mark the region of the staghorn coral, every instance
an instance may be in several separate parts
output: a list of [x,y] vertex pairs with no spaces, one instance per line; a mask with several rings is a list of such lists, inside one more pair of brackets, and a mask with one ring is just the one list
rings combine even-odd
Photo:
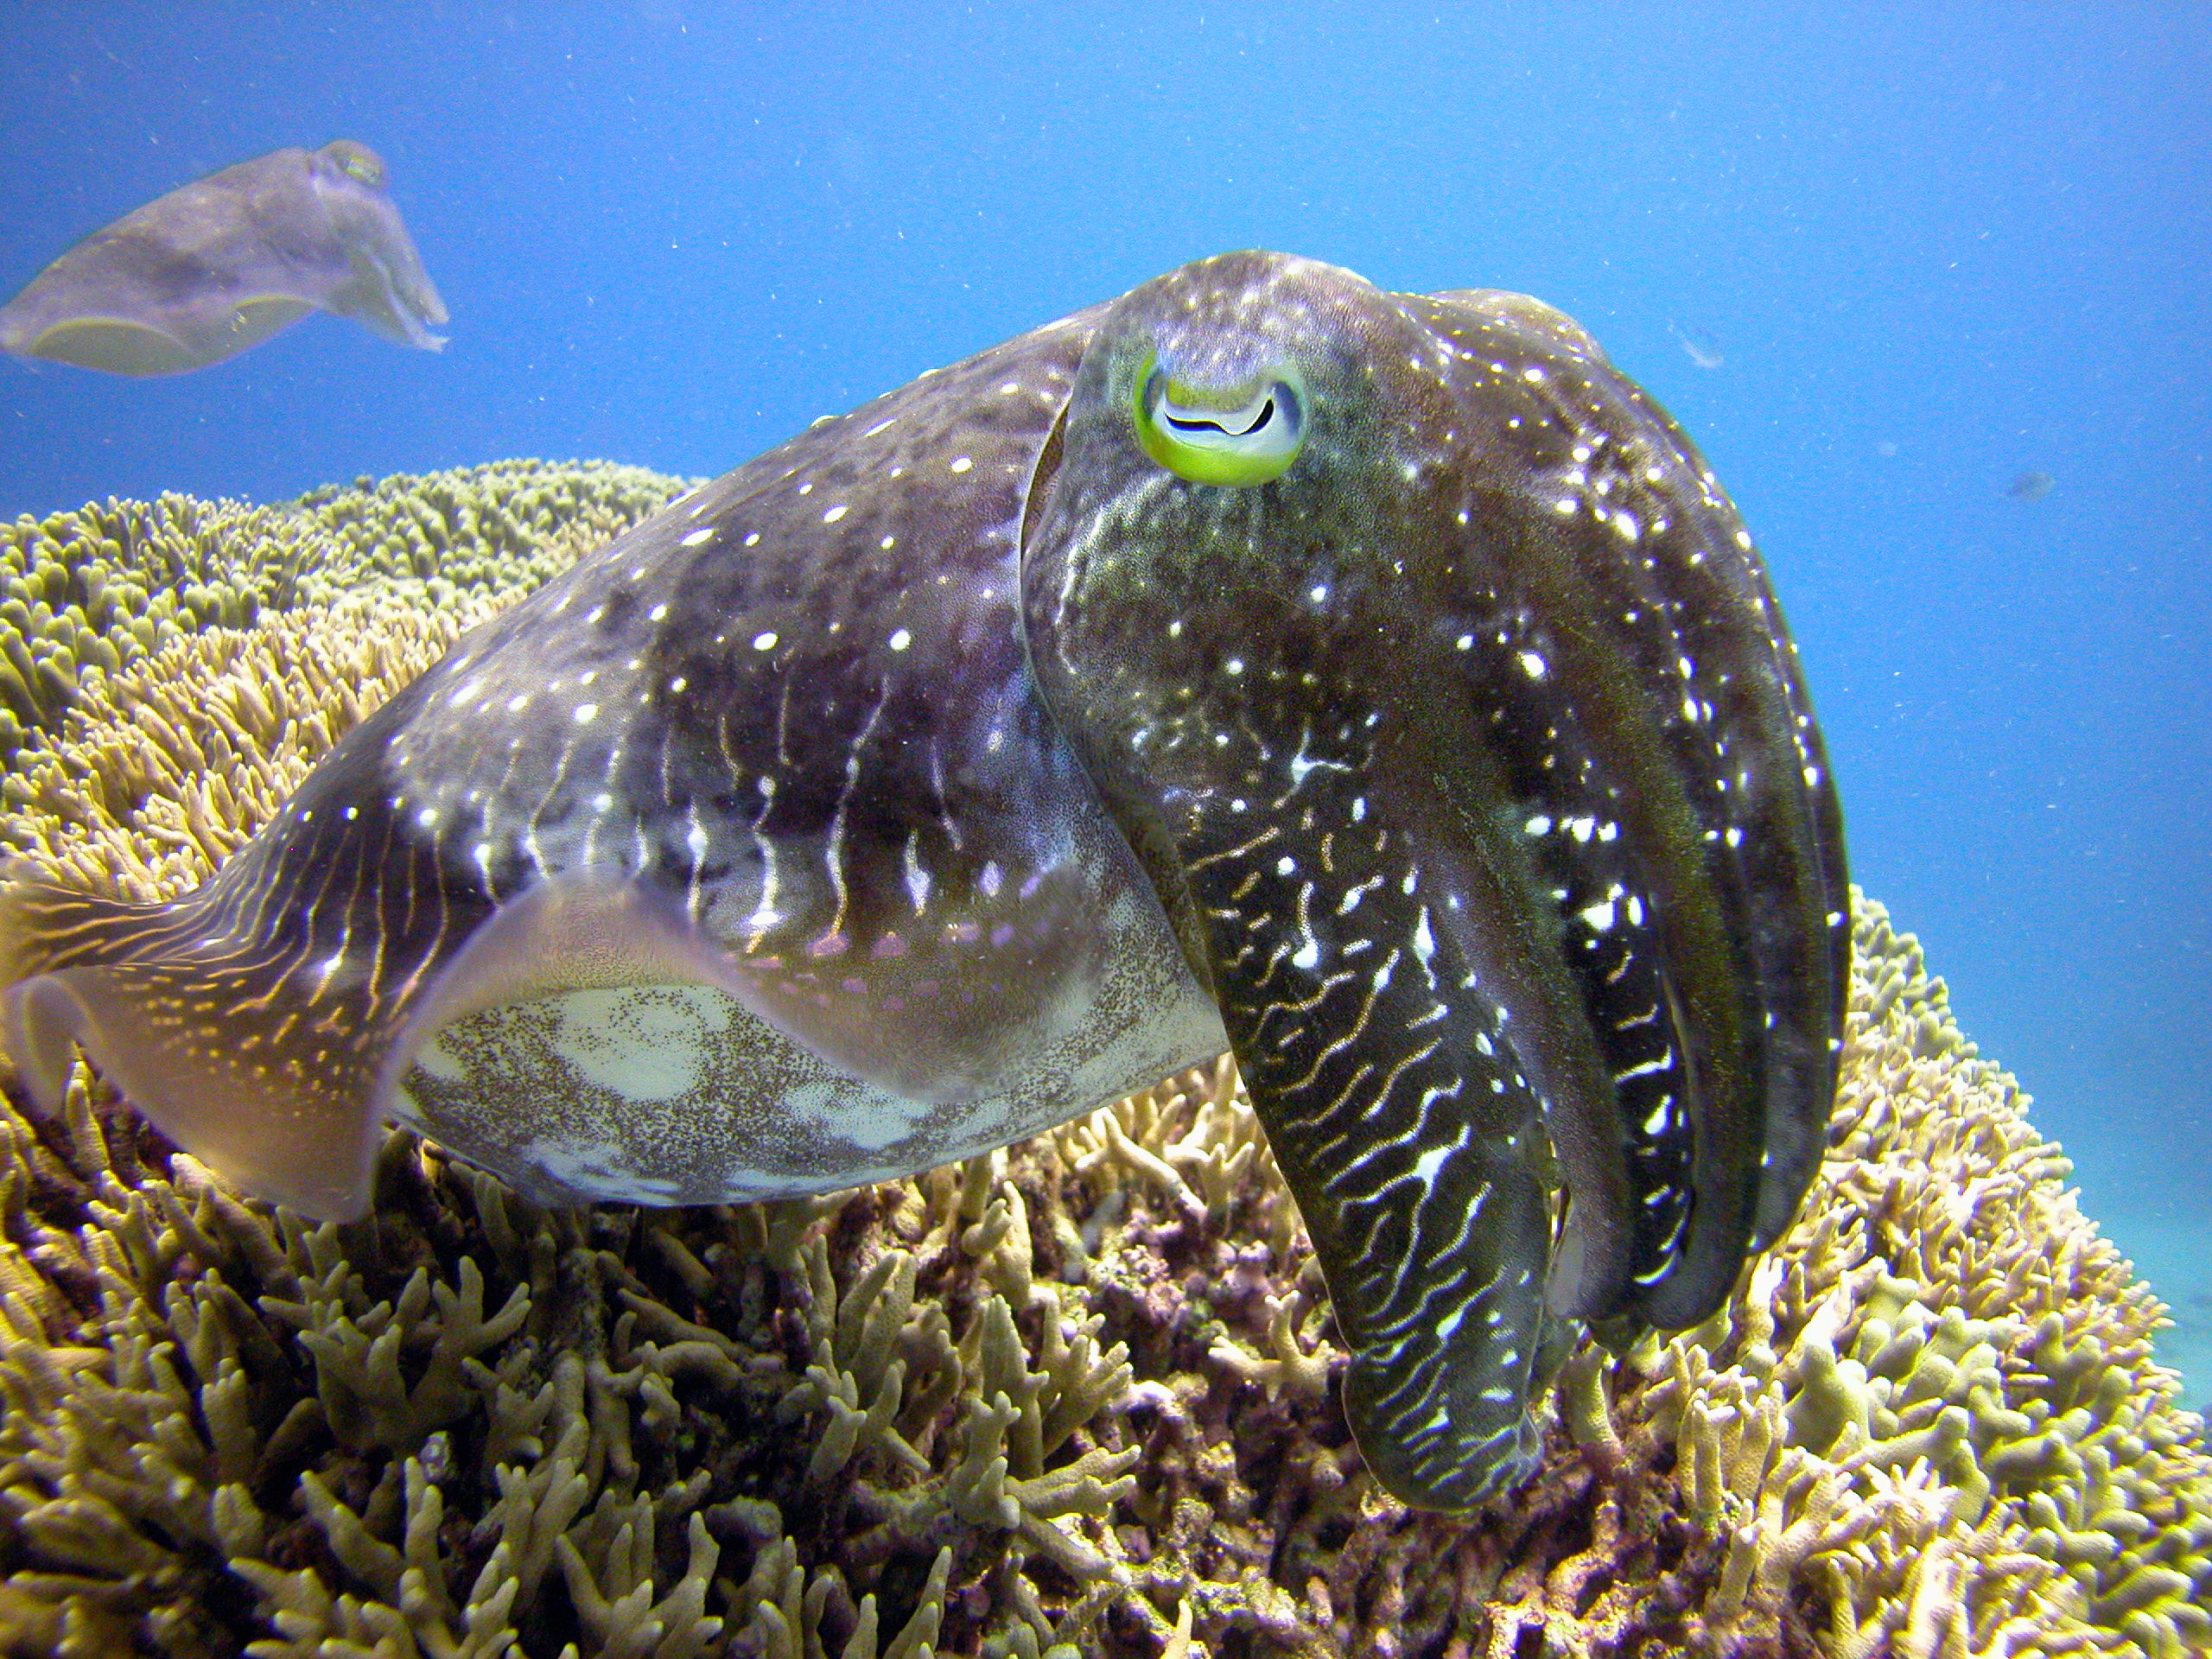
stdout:
[[[373,1220],[317,1229],[232,1198],[80,1071],[56,1121],[0,1118],[0,1649],[33,1655],[744,1656],[748,1659],[1074,1659],[1074,1655],[2179,1654],[2212,1646],[2212,1459],[2150,1348],[2162,1311],[2063,1191],[2064,1160],[2030,1128],[2013,1085],[1962,1040],[1913,943],[1863,906],[1845,1088],[1823,1175],[1799,1224],[1708,1326],[1569,1361],[1547,1472],[1474,1522],[1409,1514],[1376,1492],[1337,1412],[1326,1296],[1258,1126],[1225,1065],[1182,1077],[1019,1147],[907,1182],[789,1204],[695,1211],[541,1210],[404,1133],[384,1148]],[[26,736],[0,796],[0,843],[101,888],[148,897],[193,886],[265,817],[331,741],[481,614],[588,539],[541,540],[505,575],[453,525],[463,485],[436,486],[442,548],[398,482],[308,499],[342,529],[296,557],[264,509],[171,508],[220,524],[194,569],[283,572],[250,610],[186,610]],[[532,487],[574,502],[589,491],[539,473]]]
[[1883,1653],[2191,1653],[2212,1649],[2212,1468],[2198,1416],[2177,1408],[2178,1379],[2155,1363],[2152,1341],[2165,1311],[2080,1212],[2059,1148],[2033,1133],[2016,1084],[1979,1056],[1949,1018],[1945,988],[1878,905],[1862,904],[1854,922],[1859,968],[1845,1072],[1827,1160],[1798,1224],[1771,1256],[1750,1268],[1732,1306],[1706,1328],[1642,1344],[1616,1371],[1637,1389],[1621,1414],[1675,1450],[1691,1514],[1726,1543],[1720,1595],[1697,1616],[1706,1643],[1802,1625],[1824,1652],[1848,1659]]
[[465,627],[491,609],[487,600],[431,612],[370,597],[344,599],[333,609],[268,613],[248,631],[219,627],[185,636],[143,656],[62,716],[54,742],[36,741],[16,754],[0,785],[7,847],[90,887],[143,900],[174,896],[194,887],[283,801],[339,734],[442,654]]
[[342,594],[380,590],[432,608],[524,590],[660,506],[687,484],[638,468],[606,463],[556,464],[517,460],[418,477],[404,475],[315,490],[296,502],[271,507],[167,494],[152,503],[114,499],[0,528],[0,760],[11,760],[32,734],[56,728],[85,683],[179,639],[212,627],[244,628],[270,611],[329,603]]

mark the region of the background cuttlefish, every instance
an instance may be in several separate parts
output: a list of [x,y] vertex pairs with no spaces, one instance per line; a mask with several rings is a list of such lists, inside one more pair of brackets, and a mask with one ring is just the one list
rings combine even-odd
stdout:
[[386,163],[364,144],[340,139],[314,151],[286,147],[199,179],[137,209],[62,253],[0,310],[0,351],[132,377],[167,375],[208,366],[251,348],[320,308],[352,319],[395,343],[436,352],[446,342],[429,330],[448,315],[388,193]]
[[1532,1408],[1577,1320],[1680,1327],[1704,1318],[1792,1213],[1816,1160],[1834,1088],[1848,944],[1839,810],[1794,655],[1748,534],[1694,448],[1567,318],[1508,293],[1389,294],[1322,264],[1249,251],[1195,264],[825,422],[666,509],[474,633],[343,741],[258,838],[189,898],[140,908],[19,877],[0,892],[0,1030],[39,1102],[59,1097],[75,1040],[161,1128],[247,1190],[321,1217],[361,1211],[378,1122],[394,1115],[535,1194],[683,1205],[825,1190],[906,1173],[1018,1138],[1231,1046],[1324,1265],[1351,1361],[1344,1403],[1370,1465],[1408,1503],[1462,1510],[1529,1471],[1541,1442]]

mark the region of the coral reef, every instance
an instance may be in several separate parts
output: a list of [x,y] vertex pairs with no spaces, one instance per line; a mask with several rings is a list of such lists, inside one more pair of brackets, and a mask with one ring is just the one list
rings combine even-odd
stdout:
[[2155,1363],[2152,1340],[2165,1311],[2078,1209],[2058,1147],[2033,1133],[2015,1084],[1964,1041],[1911,936],[1895,933],[1880,906],[1862,902],[1854,920],[1857,963],[1847,1064],[1827,1160],[1797,1225],[1772,1255],[1750,1268],[1732,1306],[1706,1328],[1642,1344],[1622,1369],[1637,1378],[1621,1417],[1675,1446],[1675,1474],[1689,1512],[1723,1548],[1720,1589],[1695,1618],[1707,1643],[1801,1621],[1823,1654],[2195,1653],[2212,1650],[2212,1466],[2199,1417],[2177,1408],[2178,1379]]
[[[919,1179],[800,1203],[689,1211],[540,1209],[404,1133],[386,1142],[371,1220],[318,1228],[236,1198],[143,1126],[81,1067],[56,1120],[0,1111],[0,1647],[10,1655],[836,1659],[1618,1655],[2177,1655],[2212,1649],[2212,1455],[2151,1347],[2163,1310],[2079,1211],[2014,1084],[1963,1040],[1913,941],[1862,904],[1844,1090],[1823,1171],[1799,1223],[1705,1328],[1576,1354],[1560,1377],[1552,1457],[1537,1483],[1472,1522],[1408,1513],[1376,1491],[1341,1421],[1325,1293],[1255,1122],[1226,1065],[1185,1075],[1015,1147]],[[79,664],[119,625],[136,643],[22,717],[0,805],[0,846],[105,890],[149,897],[190,887],[243,840],[338,734],[480,616],[597,538],[518,512],[519,495],[619,516],[677,487],[644,474],[493,468],[320,496],[293,510],[113,503],[79,523],[166,523],[191,550],[71,627]],[[25,654],[60,638],[50,568],[120,585],[118,559],[39,556],[34,627],[0,604]],[[509,518],[459,534],[460,502],[504,488]]]
[[270,611],[328,603],[343,594],[381,593],[430,607],[522,592],[662,505],[688,482],[614,463],[558,464],[512,461],[419,477],[404,475],[319,489],[294,503],[267,506],[166,494],[153,503],[118,499],[0,527],[0,761],[10,761],[32,733],[54,729],[86,683],[178,639],[211,627],[245,628]]

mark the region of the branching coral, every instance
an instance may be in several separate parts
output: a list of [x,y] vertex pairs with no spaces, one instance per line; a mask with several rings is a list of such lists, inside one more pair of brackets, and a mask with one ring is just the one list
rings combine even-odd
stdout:
[[1732,1306],[1707,1328],[1641,1346],[1619,1370],[1634,1391],[1622,1414],[1675,1446],[1692,1514],[1727,1541],[1723,1597],[1698,1616],[1708,1643],[1801,1626],[1829,1654],[2189,1653],[2212,1650],[2212,1469],[2198,1417],[2177,1408],[2177,1380],[2152,1357],[2163,1308],[2078,1210],[2059,1148],[2034,1134],[2012,1079],[1979,1058],[1950,1020],[1943,982],[1928,977],[1918,947],[1871,903],[1856,916],[1858,969],[1846,1071],[1828,1158],[1797,1228],[1746,1276]]
[[[1962,1041],[1913,943],[1864,906],[1844,1093],[1823,1174],[1800,1223],[1706,1327],[1569,1361],[1552,1459],[1533,1485],[1471,1522],[1410,1514],[1376,1493],[1338,1414],[1326,1295],[1257,1124],[1226,1065],[1185,1075],[1007,1151],[849,1196],[709,1211],[541,1210],[405,1134],[384,1147],[372,1221],[314,1228],[232,1197],[80,1070],[55,1121],[0,1113],[0,1642],[9,1654],[867,1659],[1640,1654],[2181,1654],[2212,1647],[2212,1459],[2151,1349],[2161,1310],[2064,1192],[2065,1160],[2030,1128],[2013,1085]],[[574,550],[507,501],[508,520],[468,505],[486,473],[317,496],[286,518],[189,504],[105,509],[202,526],[192,582],[227,571],[255,605],[185,610],[22,729],[0,803],[0,842],[88,885],[150,898],[190,887],[239,842],[347,725],[437,655],[466,622]],[[591,481],[536,471],[541,500],[594,501]]]
[[11,760],[32,733],[56,728],[86,682],[204,629],[247,627],[266,613],[375,591],[433,609],[524,591],[664,504],[684,482],[610,463],[558,466],[516,461],[420,477],[403,475],[317,490],[296,503],[270,507],[168,494],[152,503],[117,500],[0,527],[0,760]]

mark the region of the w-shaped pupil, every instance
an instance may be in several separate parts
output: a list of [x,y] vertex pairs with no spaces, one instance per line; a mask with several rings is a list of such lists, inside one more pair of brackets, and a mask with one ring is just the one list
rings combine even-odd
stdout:
[[1171,415],[1167,416],[1168,424],[1178,430],[1187,431],[1211,429],[1228,435],[1246,436],[1257,432],[1266,427],[1274,417],[1274,400],[1271,396],[1263,404],[1248,426],[1240,430],[1231,429],[1217,419],[1204,418],[1185,420]]

